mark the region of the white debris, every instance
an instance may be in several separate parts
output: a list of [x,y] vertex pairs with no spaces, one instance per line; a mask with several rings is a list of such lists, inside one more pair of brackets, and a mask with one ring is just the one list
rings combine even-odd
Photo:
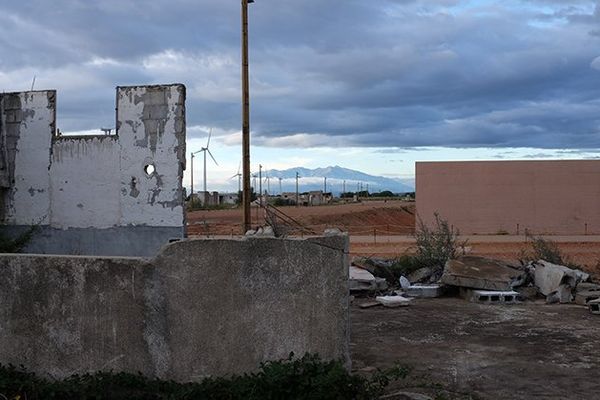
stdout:
[[410,287],[411,285],[410,281],[405,277],[403,276],[402,275],[399,279],[400,287],[401,285],[402,289],[406,289]]
[[572,291],[579,283],[589,279],[589,274],[579,270],[571,269],[565,266],[550,263],[540,259],[535,265],[535,284],[541,294],[546,296],[549,303],[557,302],[566,303],[573,301]]
[[383,290],[387,289],[387,283],[385,279],[376,277],[368,271],[364,269],[353,266],[350,266],[349,271],[349,289],[352,291],[360,291],[364,290],[369,291],[374,291]]
[[397,307],[407,306],[410,304],[411,298],[406,298],[402,296],[377,296],[375,300],[382,304],[383,306],[392,308]]

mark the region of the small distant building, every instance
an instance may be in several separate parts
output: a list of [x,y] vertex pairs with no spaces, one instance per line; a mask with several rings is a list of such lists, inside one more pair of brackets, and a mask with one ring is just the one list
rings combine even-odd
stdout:
[[194,201],[199,201],[202,207],[210,207],[219,206],[220,202],[219,192],[200,191],[194,194]]
[[231,205],[235,205],[238,204],[239,197],[238,193],[225,193],[219,195],[219,204]]

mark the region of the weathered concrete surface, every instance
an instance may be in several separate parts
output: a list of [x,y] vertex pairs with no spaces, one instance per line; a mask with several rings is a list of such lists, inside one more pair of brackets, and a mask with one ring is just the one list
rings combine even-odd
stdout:
[[[34,240],[26,244],[22,252],[33,254],[51,254],[74,255],[107,254],[118,257],[129,256],[133,254],[139,257],[153,258],[160,249],[170,240],[180,240],[184,233],[184,227],[128,226],[119,226],[102,229],[76,228],[60,229],[42,225],[35,232]],[[30,229],[30,226],[1,226],[0,232],[8,237],[15,237]]]
[[522,282],[524,278],[524,271],[513,268],[503,261],[474,256],[463,256],[456,259],[447,261],[441,280],[444,284],[478,289],[493,290],[510,290],[517,285],[518,282]]
[[318,353],[327,359],[342,359],[348,363],[348,241],[346,235],[302,240],[289,240],[270,238],[248,238],[240,240],[191,240],[169,244],[155,259],[148,261],[137,258],[104,258],[22,255],[0,255],[0,363],[22,364],[34,371],[58,377],[90,371],[105,370],[141,372],[147,375],[184,381],[197,380],[205,376],[246,372],[257,369],[261,361],[287,357],[291,351],[299,355],[308,352]]
[[533,160],[525,161],[416,162],[416,201],[418,214],[430,227],[434,222],[434,211],[438,213],[464,235],[501,233],[522,234],[526,231],[536,234],[577,235],[600,233],[600,208],[597,201],[600,188],[600,160]]
[[[155,255],[163,244],[176,232],[177,237],[183,238],[185,223],[185,215],[182,180],[185,167],[185,87],[180,84],[168,85],[117,87],[117,130],[114,136],[60,136],[55,133],[56,91],[47,91],[0,94],[0,216],[4,224],[16,227],[37,224],[56,230],[87,229],[81,232],[84,239],[77,241],[70,248],[69,233],[33,238],[29,251],[43,250],[48,253],[103,255]],[[128,243],[137,240],[146,245],[144,254],[136,250],[141,246],[113,246],[112,241],[94,240],[96,236],[105,237],[114,229],[119,228]],[[145,229],[153,226],[160,229]]]

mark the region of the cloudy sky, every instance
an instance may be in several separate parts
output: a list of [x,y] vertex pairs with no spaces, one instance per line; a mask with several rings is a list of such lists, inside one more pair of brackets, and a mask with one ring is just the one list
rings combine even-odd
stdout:
[[[600,2],[587,0],[465,0],[258,0],[250,5],[252,169],[260,163],[269,168],[341,166],[379,175],[411,178],[416,160],[550,158],[587,158],[600,156]],[[102,126],[114,126],[114,87],[120,85],[181,82],[187,85],[188,152],[204,145],[209,128],[213,128],[212,150],[220,165],[210,165],[209,184],[215,189],[237,186],[237,180],[226,180],[237,171],[240,158],[240,0],[42,0],[0,2],[0,90],[17,91],[28,89],[36,75],[36,89],[58,89],[58,127],[64,132],[96,131]],[[198,162],[194,167],[201,185],[201,168]]]

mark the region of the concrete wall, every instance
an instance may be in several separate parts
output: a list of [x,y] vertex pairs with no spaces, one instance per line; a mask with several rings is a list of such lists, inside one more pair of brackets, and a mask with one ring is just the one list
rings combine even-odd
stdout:
[[[180,85],[117,87],[117,134],[113,136],[60,136],[55,134],[56,93],[52,91],[29,92],[0,95],[0,136],[3,140],[0,155],[0,178],[11,175],[2,189],[2,218],[7,232],[14,233],[33,223],[42,223],[43,236],[37,235],[27,248],[27,252],[40,253],[153,256],[170,238],[184,236],[185,217],[182,180],[185,167],[185,87]],[[145,246],[132,246],[124,244],[137,240]],[[108,232],[117,232],[112,241]]]
[[22,364],[35,372],[56,377],[101,370],[141,372],[146,375],[183,381],[200,379],[209,375],[222,375],[256,370],[262,361],[285,358],[292,351],[299,355],[309,352],[321,354],[325,359],[341,359],[349,363],[348,332],[348,236],[334,236],[303,240],[252,238],[237,240],[190,240],[170,244],[153,260],[134,258],[98,258],[66,256],[0,255],[0,359],[0,363]]
[[416,167],[416,191],[417,212],[426,223],[431,224],[436,211],[464,234],[493,234],[500,233],[523,234],[526,228],[533,233],[572,235],[600,234],[600,160],[559,160],[553,161],[495,161],[473,162],[417,162]]

